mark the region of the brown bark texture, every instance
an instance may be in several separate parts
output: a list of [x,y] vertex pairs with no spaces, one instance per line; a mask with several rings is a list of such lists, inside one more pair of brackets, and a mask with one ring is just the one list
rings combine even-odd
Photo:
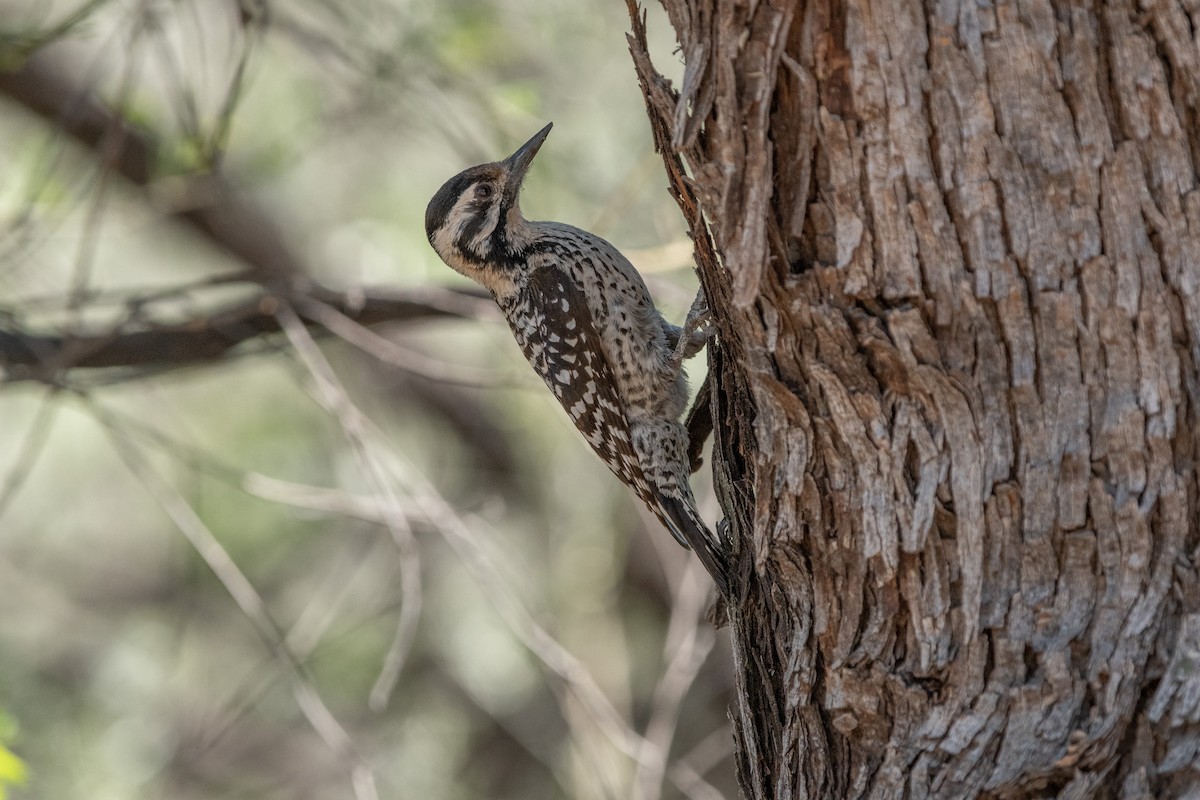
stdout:
[[721,334],[711,353],[715,483],[731,526],[737,577],[729,612],[738,674],[734,726],[741,786],[749,798],[1182,797],[1200,793],[1200,588],[1197,581],[1200,365],[1200,40],[1196,2],[796,2],[792,0],[663,0],[686,66],[681,86],[665,82],[646,53],[642,13],[630,1],[631,46],[659,149],[696,244],[697,265]]

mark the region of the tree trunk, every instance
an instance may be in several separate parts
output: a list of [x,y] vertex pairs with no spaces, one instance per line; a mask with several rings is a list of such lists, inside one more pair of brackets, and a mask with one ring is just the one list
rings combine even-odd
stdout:
[[1200,791],[1200,593],[1195,570],[1200,521],[1197,457],[1200,452],[1200,203],[1194,160],[1200,156],[1200,7],[1194,2],[861,3],[664,0],[687,70],[677,91],[650,63],[637,10],[635,18],[631,47],[671,184],[693,230],[700,276],[719,324],[720,342],[711,355],[715,480],[735,543],[736,594],[729,611],[739,681],[733,717],[741,785],[748,798],[1177,797]]

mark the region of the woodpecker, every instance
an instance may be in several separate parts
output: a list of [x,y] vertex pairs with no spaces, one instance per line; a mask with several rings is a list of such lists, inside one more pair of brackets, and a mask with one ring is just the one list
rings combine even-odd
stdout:
[[691,314],[683,329],[664,320],[637,270],[612,244],[597,236],[567,224],[525,220],[518,203],[521,187],[533,159],[552,128],[550,123],[505,160],[470,167],[447,181],[433,197],[426,210],[425,227],[430,244],[448,266],[486,288],[495,299],[527,360],[549,387],[588,443],[613,473],[637,495],[685,548],[693,549],[723,595],[729,592],[722,541],[709,530],[698,513],[688,479],[688,435],[679,419],[687,403],[687,384],[681,361],[701,349],[707,336],[699,314]]

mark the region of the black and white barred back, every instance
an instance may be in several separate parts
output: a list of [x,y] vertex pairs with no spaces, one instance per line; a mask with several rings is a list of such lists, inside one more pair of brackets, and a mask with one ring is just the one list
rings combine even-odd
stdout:
[[549,124],[507,160],[469,168],[445,183],[426,210],[426,228],[430,243],[447,265],[491,291],[522,350],[594,450],[623,483],[630,487],[685,547],[692,547],[723,593],[727,591],[726,568],[720,545],[698,514],[688,481],[688,434],[679,419],[687,403],[686,379],[675,353],[682,331],[661,317],[643,281],[630,262],[607,241],[569,225],[525,220],[518,206],[520,188],[534,155],[550,131]]

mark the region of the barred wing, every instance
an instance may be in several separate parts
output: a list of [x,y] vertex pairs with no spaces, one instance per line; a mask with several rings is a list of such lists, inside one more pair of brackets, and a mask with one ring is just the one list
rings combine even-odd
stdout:
[[590,309],[582,292],[568,275],[552,267],[544,267],[533,272],[526,285],[504,310],[514,335],[526,358],[552,391],[594,451],[625,484],[635,489],[641,499],[648,502],[651,495],[636,452],[633,447],[628,421]]
[[695,551],[723,594],[728,593],[728,582],[722,550],[698,515],[685,483],[681,490],[668,494],[660,487],[651,485],[640,463],[622,401],[590,310],[582,291],[568,275],[550,266],[536,270],[517,296],[502,306],[516,339],[528,361],[547,384],[595,452],[626,486],[631,487],[680,544]]

